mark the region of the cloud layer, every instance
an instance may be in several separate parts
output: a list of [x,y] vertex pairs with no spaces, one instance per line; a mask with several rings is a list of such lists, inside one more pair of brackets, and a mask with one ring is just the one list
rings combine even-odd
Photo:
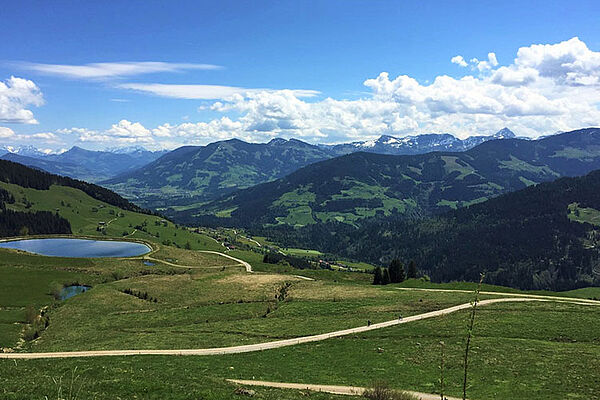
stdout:
[[[275,90],[265,89],[250,89],[232,86],[206,85],[193,84],[187,85],[152,83],[126,83],[116,86],[123,89],[128,89],[163,97],[186,99],[199,99],[203,100],[226,99],[236,95],[242,95],[260,92],[276,92]],[[319,91],[309,90],[293,90],[294,95],[298,97],[312,97],[318,95]]]
[[[370,92],[362,98],[350,100],[327,98],[316,99],[319,92],[307,90],[271,90],[209,85],[175,85],[155,83],[122,83],[119,88],[165,97],[214,101],[207,108],[221,116],[208,121],[173,124],[166,123],[156,127],[144,127],[141,123],[122,120],[103,131],[75,128],[58,131],[59,135],[75,135],[78,141],[111,144],[142,144],[151,147],[174,147],[184,144],[204,144],[221,139],[238,138],[250,141],[263,141],[275,137],[296,137],[313,142],[330,143],[354,140],[369,140],[383,134],[402,136],[408,134],[450,132],[460,137],[493,133],[506,125],[520,135],[534,137],[555,132],[600,125],[600,52],[591,51],[582,40],[576,38],[553,44],[536,44],[518,49],[513,61],[502,64],[493,51],[482,60],[472,56],[457,55],[448,61],[463,68],[464,76],[438,75],[427,85],[408,75],[393,75],[385,71],[362,82]],[[35,121],[25,106],[41,104],[43,100],[38,88],[30,81],[12,78],[0,87],[0,121]],[[2,94],[12,90],[13,95]]]
[[31,63],[20,63],[21,67],[40,73],[74,79],[100,79],[117,78],[145,74],[165,72],[178,72],[186,70],[211,70],[223,68],[217,65],[207,64],[179,63],[151,62],[115,62],[111,63],[93,63],[81,65],[53,64]]

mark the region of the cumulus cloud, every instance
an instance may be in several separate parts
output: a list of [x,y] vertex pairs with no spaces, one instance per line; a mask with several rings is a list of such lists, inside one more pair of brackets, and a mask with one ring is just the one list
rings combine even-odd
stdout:
[[458,55],[453,57],[452,56],[451,62],[458,65],[462,67],[467,67],[468,65],[468,64],[463,57],[464,56]]
[[15,136],[15,134],[13,130],[7,127],[1,127],[0,125],[0,139],[2,139],[11,138]]
[[44,132],[40,133],[36,133],[30,136],[33,138],[36,139],[42,139],[49,142],[57,140],[57,136],[54,133],[50,132]]
[[34,124],[38,123],[33,114],[27,107],[32,106],[40,106],[44,104],[44,101],[42,93],[35,83],[29,80],[12,76],[4,82],[0,82],[0,122],[15,123]]
[[107,132],[108,134],[119,137],[126,138],[142,138],[150,136],[151,132],[138,122],[133,123],[127,120],[120,120],[118,124],[113,124],[111,128]]
[[[293,136],[315,141],[334,142],[358,138],[368,139],[383,134],[403,135],[408,133],[449,132],[463,137],[473,134],[491,134],[507,124],[524,136],[536,136],[561,130],[568,130],[598,124],[600,96],[596,83],[600,69],[599,59],[600,53],[591,51],[577,38],[556,44],[534,45],[519,49],[513,63],[501,67],[495,53],[489,52],[486,60],[471,58],[470,65],[476,74],[455,78],[444,75],[436,76],[432,83],[424,84],[407,75],[392,77],[386,72],[365,81],[364,85],[371,91],[371,95],[362,99],[345,101],[328,98],[315,102],[305,101],[290,91],[237,93],[229,98],[215,102],[210,109],[224,114],[233,113],[240,115],[236,121],[240,123],[231,134],[250,135],[256,139],[277,136]],[[462,56],[456,56],[450,61],[458,65],[468,64]]]
[[518,50],[514,64],[516,69],[525,69],[530,68],[536,70],[541,77],[547,77],[555,80],[559,83],[578,86],[581,85],[596,85],[600,84],[600,52],[595,52],[590,50],[585,43],[575,36],[572,39],[555,44],[538,44],[527,47],[523,47]]
[[109,129],[103,131],[77,127],[56,130],[57,134],[68,135],[75,135],[78,142],[104,143],[113,145],[152,144],[156,143],[151,131],[147,129],[139,122],[131,122],[127,120],[122,120],[117,123],[112,125]]
[[92,63],[80,65],[54,64],[30,63],[21,63],[20,66],[40,73],[74,79],[96,79],[117,78],[145,74],[164,72],[180,72],[186,70],[213,70],[223,68],[217,65],[207,64],[179,63],[153,62],[106,62],[104,63]]
[[[276,90],[260,89],[252,89],[230,86],[208,85],[185,85],[171,84],[149,83],[127,83],[118,85],[119,88],[132,90],[151,94],[163,97],[187,99],[201,99],[206,100],[225,99],[235,95],[243,95],[249,93],[263,92],[267,91],[272,92],[276,92]],[[292,90],[297,97],[313,97],[319,94],[319,91],[309,90]]]

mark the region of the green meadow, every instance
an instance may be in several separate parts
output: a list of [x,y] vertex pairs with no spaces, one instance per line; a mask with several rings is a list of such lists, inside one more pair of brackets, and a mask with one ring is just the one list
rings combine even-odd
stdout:
[[[284,264],[265,264],[255,241],[234,231],[200,231],[179,227],[157,216],[124,211],[97,201],[71,188],[54,187],[44,192],[1,184],[16,195],[15,209],[56,210],[71,221],[74,235],[147,241],[154,250],[148,255],[123,259],[81,259],[40,256],[12,250],[0,250],[0,348],[9,352],[39,352],[89,350],[206,348],[252,344],[329,332],[438,310],[471,301],[476,284],[459,282],[440,284],[414,279],[395,285],[373,286],[371,273],[316,269],[299,270]],[[317,384],[369,386],[376,381],[387,381],[392,388],[439,393],[440,342],[444,342],[446,395],[460,396],[468,310],[448,315],[324,341],[252,353],[212,356],[143,356],[40,360],[0,360],[0,399],[59,398],[59,392],[76,387],[78,399],[219,399],[244,398],[237,386],[225,381],[233,378]],[[514,399],[600,399],[600,306],[548,302],[488,304],[478,309],[470,359],[468,398],[473,399],[509,398]],[[308,396],[304,391],[252,388],[256,399],[299,399]],[[600,298],[600,288],[585,288],[563,293],[528,292],[558,297]],[[71,284],[89,285],[92,289],[63,301],[56,299],[57,290]],[[251,263],[254,272],[249,274],[241,264],[224,256],[197,250],[222,252]],[[485,285],[483,291],[524,294],[516,289]],[[321,255],[313,250],[283,249],[296,256],[313,257]],[[233,237],[244,246],[229,251],[220,243]],[[322,393],[310,393],[312,399],[342,398]],[[348,266],[369,270],[371,266],[346,262]],[[442,292],[401,289],[445,289]],[[500,295],[484,294],[482,300]]]

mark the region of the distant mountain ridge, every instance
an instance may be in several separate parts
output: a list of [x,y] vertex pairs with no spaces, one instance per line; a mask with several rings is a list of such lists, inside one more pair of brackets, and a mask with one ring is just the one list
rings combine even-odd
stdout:
[[464,152],[436,152],[414,155],[387,155],[359,152],[319,162],[300,169],[281,179],[234,192],[230,195],[205,205],[169,213],[182,222],[252,227],[262,227],[283,225],[296,227],[333,222],[357,224],[374,217],[398,215],[429,215],[472,204],[537,183],[550,181],[563,176],[578,176],[600,168],[600,128],[589,128],[566,133],[535,141],[519,139],[511,139],[488,141]]
[[210,143],[206,146],[185,146],[172,151],[140,169],[120,175],[102,183],[106,186],[145,206],[153,207],[170,204],[178,200],[191,201],[206,201],[235,190],[282,177],[302,167],[315,162],[331,158],[331,154],[317,146],[294,139],[287,140],[274,139],[267,143],[249,143],[236,139]]
[[399,138],[388,135],[382,135],[377,140],[369,141],[362,141],[350,143],[334,145],[320,145],[339,155],[349,154],[354,152],[361,151],[383,154],[401,155],[420,154],[435,151],[465,151],[482,143],[490,140],[507,139],[512,139],[517,137],[510,129],[505,127],[493,135],[489,136],[471,136],[464,140],[447,133],[437,134],[434,133],[409,136]]
[[162,208],[174,205],[181,206],[213,200],[227,193],[277,179],[282,177],[312,163],[360,151],[382,154],[420,154],[432,151],[463,151],[485,141],[512,138],[516,136],[507,127],[491,136],[477,136],[462,140],[448,134],[429,134],[397,138],[390,136],[381,136],[379,140],[336,145],[314,145],[295,139],[276,138],[266,143],[247,143],[237,139],[217,142],[204,146],[187,146],[177,149],[136,171],[126,173],[103,182],[108,187],[146,207]]
[[136,169],[154,160],[162,155],[164,151],[153,152],[140,148],[133,149],[122,152],[86,150],[75,145],[67,151],[57,154],[47,154],[39,151],[30,145],[3,154],[0,158],[16,162],[52,173],[92,182],[99,182],[124,172]]

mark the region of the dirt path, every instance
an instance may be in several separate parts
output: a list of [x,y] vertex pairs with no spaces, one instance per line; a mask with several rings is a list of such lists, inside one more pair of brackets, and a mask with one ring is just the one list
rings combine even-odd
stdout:
[[313,281],[316,279],[308,277],[299,275],[292,275],[295,277],[303,280],[309,281]]
[[[347,386],[325,385],[313,384],[287,383],[247,380],[227,379],[228,382],[246,386],[257,386],[288,389],[305,390],[342,395],[362,396],[366,388],[363,387]],[[440,396],[435,394],[431,394],[409,391],[405,391],[405,392],[415,396],[422,400],[439,400]],[[448,400],[460,400],[457,398],[443,396]]]
[[246,272],[251,273],[253,272],[252,267],[248,262],[242,260],[221,252],[213,251],[202,250],[198,252],[213,254],[216,254],[230,259],[240,264],[245,267],[246,271]]
[[[89,357],[104,356],[158,355],[200,355],[204,356],[245,353],[272,349],[325,340],[374,330],[436,317],[446,315],[471,308],[470,302],[459,305],[426,313],[369,325],[326,333],[263,343],[216,348],[193,349],[135,350],[75,351],[39,353],[0,353],[0,358],[21,359]],[[517,297],[519,298],[504,298],[483,300],[479,302],[479,306],[510,302],[547,302],[552,301],[591,306],[599,306],[600,302],[596,301],[577,299],[576,301],[557,298],[550,299],[528,298]]]
[[[581,298],[540,295],[525,294],[517,293],[502,292],[488,291],[481,291],[480,294],[485,295],[491,295],[509,297],[514,297],[534,299],[551,300],[561,301],[578,302],[583,302],[591,304],[600,304],[600,301]],[[440,292],[453,293],[451,292],[460,293],[473,293],[473,291],[456,289],[444,289],[422,288],[397,288],[395,289],[406,291]]]
[[160,263],[174,267],[178,268],[193,269],[219,269],[229,267],[238,267],[243,265],[238,263],[234,264],[228,264],[212,266],[200,266],[182,265],[169,262],[165,260],[155,258],[147,256],[142,259],[145,260]]

